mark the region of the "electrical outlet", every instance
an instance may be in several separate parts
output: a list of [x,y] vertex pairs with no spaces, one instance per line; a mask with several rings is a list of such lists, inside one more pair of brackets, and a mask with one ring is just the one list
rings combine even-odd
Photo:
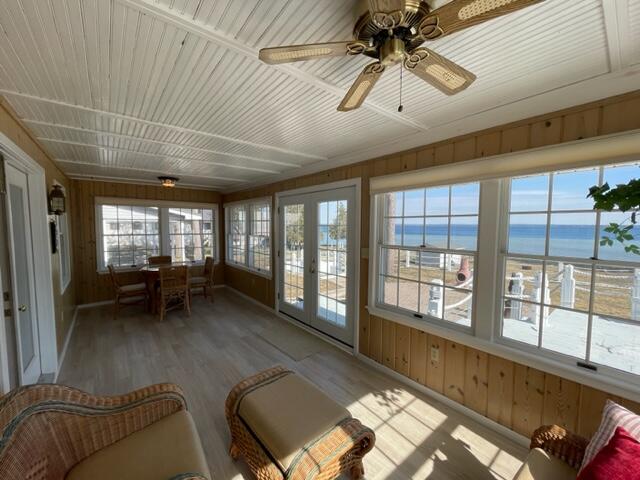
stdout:
[[439,347],[436,346],[432,346],[431,349],[431,361],[434,362],[439,362]]

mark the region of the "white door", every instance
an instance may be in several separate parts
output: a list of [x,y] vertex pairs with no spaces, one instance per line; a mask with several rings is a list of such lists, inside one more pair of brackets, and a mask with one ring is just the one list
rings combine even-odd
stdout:
[[29,211],[29,196],[27,174],[6,163],[6,194],[8,238],[10,253],[13,315],[17,339],[17,362],[19,369],[19,380],[21,385],[37,383],[41,373],[40,353],[35,296],[35,278],[32,235],[30,227],[31,223]]
[[279,291],[279,310],[315,329],[349,346],[353,346],[355,317],[355,186],[300,195],[283,196],[280,200]]

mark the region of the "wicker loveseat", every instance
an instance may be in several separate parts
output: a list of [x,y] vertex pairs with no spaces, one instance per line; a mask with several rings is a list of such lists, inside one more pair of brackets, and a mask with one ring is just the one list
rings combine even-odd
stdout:
[[532,436],[530,448],[532,448],[522,467],[516,475],[513,480],[575,480],[584,456],[588,441],[587,439],[572,433],[557,425],[539,427]]
[[79,390],[59,385],[37,385],[19,388],[0,398],[0,479],[51,480],[117,479],[122,480],[210,480],[210,475],[194,423],[186,408],[185,399],[179,387],[171,384],[157,384],[125,395],[110,397],[93,396]]

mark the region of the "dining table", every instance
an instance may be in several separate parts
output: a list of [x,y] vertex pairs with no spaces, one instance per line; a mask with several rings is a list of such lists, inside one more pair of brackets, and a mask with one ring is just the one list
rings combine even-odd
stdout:
[[150,302],[149,303],[148,309],[151,313],[156,314],[158,313],[158,305],[159,295],[158,291],[160,287],[159,280],[159,275],[160,269],[164,267],[187,266],[191,270],[202,266],[203,264],[189,261],[181,261],[162,264],[145,264],[140,269],[149,293]]

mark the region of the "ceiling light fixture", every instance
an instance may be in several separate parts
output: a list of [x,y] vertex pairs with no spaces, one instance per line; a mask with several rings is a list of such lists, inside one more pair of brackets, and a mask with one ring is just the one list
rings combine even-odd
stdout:
[[175,187],[176,183],[179,179],[175,177],[165,176],[160,176],[157,178],[161,181],[161,185],[164,187],[171,188]]

